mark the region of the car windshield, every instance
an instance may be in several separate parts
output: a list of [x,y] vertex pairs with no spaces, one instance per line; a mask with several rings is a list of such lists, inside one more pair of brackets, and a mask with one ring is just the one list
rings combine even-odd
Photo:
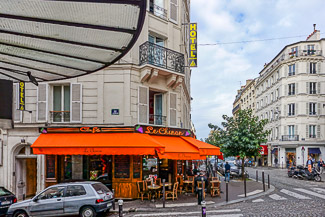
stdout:
[[4,188],[5,187],[0,187],[0,196],[12,195],[11,194],[11,192]]
[[111,192],[104,184],[100,183],[99,183],[92,184],[93,187],[98,194],[110,193]]
[[232,167],[236,167],[236,165],[232,163],[230,163],[228,164]]

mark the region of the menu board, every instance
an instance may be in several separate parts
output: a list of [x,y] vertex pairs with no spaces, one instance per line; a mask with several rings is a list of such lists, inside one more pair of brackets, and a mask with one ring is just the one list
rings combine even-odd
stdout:
[[117,178],[130,178],[130,156],[118,155],[116,156],[115,157],[115,161],[114,159],[115,165],[115,172],[114,177]]
[[182,162],[183,161],[179,160],[177,162],[177,174],[182,174]]
[[46,178],[56,178],[55,175],[55,155],[46,155]]
[[133,178],[140,178],[141,163],[142,157],[140,156],[134,156],[133,159]]

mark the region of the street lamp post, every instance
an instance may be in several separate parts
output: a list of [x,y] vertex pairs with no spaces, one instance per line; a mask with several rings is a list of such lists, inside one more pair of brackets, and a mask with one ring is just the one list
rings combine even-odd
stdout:
[[304,166],[304,155],[305,149],[303,145],[301,149],[302,153],[303,163],[303,168]]

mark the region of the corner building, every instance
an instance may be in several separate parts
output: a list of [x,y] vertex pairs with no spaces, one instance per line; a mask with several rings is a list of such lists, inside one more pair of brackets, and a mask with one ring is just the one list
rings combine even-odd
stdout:
[[[87,155],[36,155],[31,147],[43,131],[47,132],[47,128],[69,128],[80,129],[84,127],[104,127],[111,128],[126,127],[138,125],[187,129],[191,128],[190,110],[190,70],[188,66],[189,34],[187,25],[190,21],[190,0],[147,0],[147,12],[143,29],[135,45],[120,61],[110,67],[86,76],[67,80],[45,83],[40,83],[38,87],[26,82],[26,110],[31,112],[14,110],[14,129],[1,131],[3,161],[0,167],[0,186],[4,186],[14,192],[19,199],[31,196],[48,186],[60,182],[75,180],[90,180],[100,177],[112,181],[112,174],[104,171],[112,171],[113,156]],[[166,179],[172,179],[176,173],[176,163],[171,164],[167,159],[160,162],[148,155],[142,155],[138,157],[119,155],[121,167],[114,170],[123,170],[123,162],[133,163],[131,172],[135,178],[140,179],[140,171],[135,171],[136,165],[141,165],[141,175],[145,178],[148,171],[154,172],[159,166],[167,171]],[[121,179],[120,184],[123,189],[123,182],[130,179],[130,168],[124,173],[114,174]],[[15,109],[17,105],[18,84],[15,84],[13,92]],[[133,193],[118,196],[129,198],[135,197]],[[167,173],[170,166],[174,172],[171,176]],[[108,162],[103,169],[102,161]],[[63,136],[59,145],[65,143]],[[178,163],[181,168],[183,163]]]
[[299,165],[305,165],[309,155],[313,157],[316,161],[321,157],[325,158],[325,83],[324,58],[325,40],[320,38],[320,30],[314,30],[314,32],[308,37],[306,41],[302,41],[285,46],[274,58],[272,61],[265,66],[256,82],[256,115],[261,119],[268,119],[269,123],[266,125],[266,129],[271,131],[266,145],[268,145],[268,166],[275,166],[275,159],[278,159],[278,166]]

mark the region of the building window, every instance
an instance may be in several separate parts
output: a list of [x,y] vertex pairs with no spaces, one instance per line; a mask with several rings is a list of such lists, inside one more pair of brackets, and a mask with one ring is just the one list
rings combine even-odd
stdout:
[[293,84],[288,84],[288,95],[295,95],[295,83],[291,83]]
[[279,136],[279,131],[277,126],[275,129],[275,136],[276,138],[275,139],[277,140]]
[[309,125],[309,138],[316,138],[316,125]]
[[315,53],[314,45],[307,45],[307,54],[310,55],[314,55]]
[[291,64],[293,65],[289,65],[289,72],[288,76],[291,76],[295,75],[295,64]]
[[295,134],[295,126],[293,125],[288,125],[288,129],[289,135],[288,133],[289,137],[289,138],[294,136]]
[[53,122],[70,122],[70,86],[68,85],[61,85],[59,86],[53,86],[53,111],[51,111],[51,117]]
[[316,63],[310,63],[310,74],[316,74]]
[[309,114],[312,115],[316,115],[316,103],[309,103]]
[[295,104],[293,103],[289,104],[288,105],[288,116],[292,116],[295,115]]
[[316,94],[316,82],[310,82],[309,85],[309,94]]
[[149,11],[153,14],[164,19],[167,19],[167,11],[164,7],[164,0],[150,0]]
[[291,52],[289,53],[290,57],[292,57],[296,56],[297,58],[298,54],[298,47],[293,47],[292,49],[291,47]]

